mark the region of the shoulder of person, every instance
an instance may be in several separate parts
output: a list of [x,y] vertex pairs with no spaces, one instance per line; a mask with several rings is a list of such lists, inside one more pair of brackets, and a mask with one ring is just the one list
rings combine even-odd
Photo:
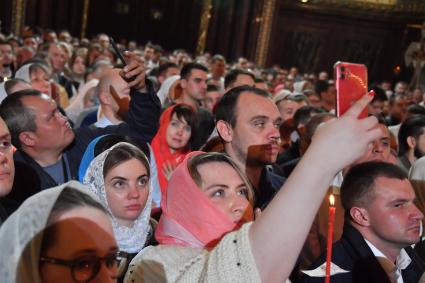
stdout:
[[160,245],[158,246],[150,246],[142,250],[130,263],[124,282],[174,282],[178,276],[185,272],[185,266],[190,266],[194,263],[202,259],[205,253],[209,253],[203,249],[169,245]]

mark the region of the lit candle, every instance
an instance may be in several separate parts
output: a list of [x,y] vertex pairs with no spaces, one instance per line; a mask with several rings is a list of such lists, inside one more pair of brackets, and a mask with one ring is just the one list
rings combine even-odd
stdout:
[[333,236],[334,230],[335,212],[336,208],[335,207],[335,202],[333,194],[331,194],[329,198],[329,202],[330,204],[329,209],[328,226],[327,243],[326,264],[326,272],[325,283],[329,283],[330,281],[330,273],[332,254]]

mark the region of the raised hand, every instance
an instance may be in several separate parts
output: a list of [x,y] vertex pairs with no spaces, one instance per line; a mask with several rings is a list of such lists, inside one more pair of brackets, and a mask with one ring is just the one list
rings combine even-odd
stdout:
[[143,59],[139,56],[131,52],[127,51],[123,54],[127,63],[127,64],[124,68],[122,74],[123,78],[127,81],[130,88],[133,88],[142,92],[146,89],[146,85],[145,80],[146,76],[145,69],[146,71],[145,65]]
[[357,117],[373,98],[372,94],[366,94],[351,107],[344,115],[337,119],[334,119],[320,126],[313,137],[312,142],[307,152],[309,152],[315,159],[323,161],[323,165],[333,171],[337,171],[350,164],[362,156],[374,140],[378,138],[383,134],[377,126],[378,122],[376,118],[372,116],[359,120]]

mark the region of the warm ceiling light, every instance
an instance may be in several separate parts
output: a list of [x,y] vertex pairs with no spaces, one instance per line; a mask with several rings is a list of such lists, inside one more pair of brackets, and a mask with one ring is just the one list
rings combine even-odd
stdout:
[[310,0],[299,0],[303,3],[306,3]]

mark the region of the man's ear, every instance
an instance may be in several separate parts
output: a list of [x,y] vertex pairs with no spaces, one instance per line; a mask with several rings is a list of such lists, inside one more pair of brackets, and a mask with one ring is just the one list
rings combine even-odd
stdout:
[[412,136],[408,136],[406,142],[407,140],[407,143],[410,149],[411,147],[412,149],[416,147],[416,139]]
[[226,142],[231,142],[233,138],[233,132],[232,128],[229,123],[226,122],[222,120],[218,120],[220,121],[217,121],[216,126],[218,133],[222,139]]
[[26,132],[21,132],[19,135],[19,139],[21,144],[28,147],[32,147],[35,145],[36,141],[36,137],[34,133],[32,132],[24,131]]
[[361,226],[370,226],[370,219],[367,212],[365,208],[357,207],[352,207],[350,210],[350,214],[352,221]]
[[182,89],[186,89],[187,87],[187,83],[186,79],[183,79],[183,77],[180,81],[180,86]]

